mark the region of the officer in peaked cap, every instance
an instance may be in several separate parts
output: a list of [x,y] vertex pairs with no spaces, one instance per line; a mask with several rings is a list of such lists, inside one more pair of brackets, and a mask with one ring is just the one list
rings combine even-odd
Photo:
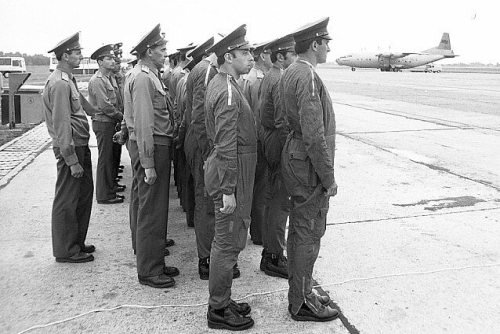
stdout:
[[118,86],[114,76],[115,61],[114,44],[107,44],[99,48],[91,55],[91,59],[96,60],[99,66],[99,70],[93,75],[89,81],[88,89],[89,95],[89,101],[92,107],[98,111],[92,117],[92,127],[96,136],[99,155],[96,174],[96,195],[97,203],[102,204],[113,204],[122,203],[124,198],[116,193],[122,190],[115,186],[116,171],[115,166],[115,151],[117,149],[113,140],[113,136],[115,132],[115,127],[123,118],[123,114],[120,106],[119,99]]
[[250,222],[250,215],[257,154],[257,133],[253,113],[237,82],[241,75],[249,72],[253,62],[249,43],[245,40],[246,26],[242,25],[210,48],[208,52],[215,52],[220,71],[210,82],[207,88],[205,101],[206,129],[209,141],[213,145],[206,162],[205,173],[205,183],[208,194],[213,198],[215,206],[215,233],[210,255],[208,326],[212,328],[235,330],[242,330],[252,327],[254,323],[249,314],[252,308],[246,303],[237,303],[231,299],[231,287],[238,256],[245,246]]
[[280,100],[291,131],[285,143],[282,154],[282,171],[285,186],[292,200],[287,243],[289,279],[289,290],[288,294],[289,308],[292,318],[297,321],[329,321],[338,317],[339,311],[329,306],[329,297],[317,296],[312,289],[314,264],[319,253],[321,237],[325,234],[327,212],[329,208],[329,198],[336,195],[337,189],[334,172],[335,135],[336,131],[335,116],[328,90],[314,69],[317,64],[326,62],[327,54],[330,50],[328,44],[330,38],[327,31],[328,17],[319,21],[309,24],[293,33],[298,59],[286,69],[280,80]]
[[95,260],[91,253],[96,249],[93,245],[84,245],[88,229],[92,206],[93,192],[93,184],[91,155],[88,144],[90,135],[87,118],[80,101],[81,95],[72,72],[74,68],[78,67],[82,59],[78,32],[58,44],[48,52],[54,52],[58,61],[57,68],[50,74],[43,91],[43,98],[45,118],[48,131],[52,139],[54,153],[57,160],[57,175],[56,188],[52,210],[52,234],[53,254],[57,262],[81,263]]
[[162,36],[159,23],[152,31],[145,35],[133,49],[139,56],[138,64],[127,74],[124,86],[124,110],[126,123],[129,131],[129,151],[134,171],[134,176],[131,194],[130,220],[132,233],[132,243],[137,256],[137,267],[139,283],[157,288],[167,288],[176,284],[172,277],[179,275],[179,269],[165,266],[165,254],[168,213],[168,206],[171,162],[170,155],[170,149],[173,139],[173,127],[167,103],[165,87],[159,78],[159,74],[166,57],[166,41]]
[[179,58],[180,54],[178,51],[176,52],[168,55],[169,66],[168,67],[162,74],[162,80],[164,84],[166,87],[167,91],[169,90],[170,82],[172,76],[172,72],[176,67],[179,61]]
[[[122,70],[122,56],[123,52],[122,47],[123,44],[121,42],[113,44],[113,51],[115,63],[112,73],[112,79],[116,80],[115,92],[116,90],[118,108],[123,114],[123,94],[124,74]],[[122,149],[122,145],[116,142],[114,142],[113,150],[114,172],[115,179],[114,179],[116,190],[121,189],[125,190],[125,185],[121,185],[117,182],[123,177],[118,174],[124,171],[123,170],[124,166],[120,164]],[[115,125],[116,131],[120,131],[123,120]]]
[[48,53],[52,53],[53,52],[56,56],[56,58],[60,56],[64,53],[67,53],[74,50],[79,50],[83,49],[80,45],[79,40],[80,32],[78,32],[73,35],[60,42],[52,49],[48,51]]
[[[196,47],[192,42],[188,45],[177,49],[179,53],[179,62],[172,72],[169,83],[169,95],[172,102],[174,119],[175,126],[174,129],[174,137],[178,142],[178,131],[181,121],[181,113],[178,109],[179,100],[182,94],[178,94],[177,89],[180,79],[185,76],[187,72],[184,68],[190,61],[185,54]],[[179,157],[181,153],[181,148],[176,148],[175,144],[173,155],[174,175],[174,179],[180,199],[180,203],[184,210],[185,210],[182,193],[182,182],[181,178],[184,174],[179,171]]]
[[184,143],[184,148],[187,164],[187,175],[188,187],[191,182],[194,200],[194,214],[193,218],[196,240],[198,259],[198,271],[200,279],[209,280],[209,264],[210,254],[215,228],[214,204],[211,196],[206,196],[204,172],[204,164],[210,151],[205,124],[205,98],[207,87],[217,72],[216,63],[216,57],[213,53],[209,56],[207,50],[213,46],[214,38],[212,37],[188,53],[194,58],[190,62],[198,62],[190,72],[186,82],[186,110],[180,133],[186,132]]
[[280,103],[279,88],[279,81],[284,70],[295,61],[296,57],[294,48],[295,44],[293,37],[289,35],[275,40],[268,44],[265,48],[269,50],[273,66],[264,77],[260,86],[259,112],[260,122],[262,126],[262,142],[267,172],[267,177],[265,181],[269,188],[264,199],[267,213],[263,222],[263,249],[260,267],[267,275],[284,278],[288,278],[287,259],[283,254],[286,247],[285,234],[285,229],[290,209],[289,196],[284,186],[281,170],[281,154],[284,143],[289,131],[284,118]]
[[268,42],[264,42],[252,45],[252,50],[254,62],[253,67],[247,75],[242,76],[243,80],[240,82],[245,96],[251,107],[255,117],[258,134],[257,165],[254,187],[254,199],[252,203],[250,233],[251,239],[255,245],[263,245],[262,227],[265,216],[266,181],[266,165],[262,148],[262,129],[260,122],[258,106],[259,98],[259,91],[262,80],[272,65],[270,58],[270,52],[265,48]]

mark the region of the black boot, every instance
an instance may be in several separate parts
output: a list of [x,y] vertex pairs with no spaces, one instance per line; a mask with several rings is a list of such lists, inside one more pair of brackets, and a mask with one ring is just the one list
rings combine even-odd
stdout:
[[201,281],[202,280],[208,280],[209,278],[209,266],[210,258],[208,257],[204,258],[200,258],[199,261],[198,268]]
[[218,310],[214,309],[209,305],[207,315],[208,327],[215,329],[225,329],[234,331],[238,331],[247,329],[253,326],[254,322],[252,318],[248,316],[243,316],[235,310],[229,306],[225,308]]
[[283,278],[287,279],[288,278],[288,274],[287,259],[283,254],[269,254],[268,252],[269,258],[267,262],[267,266],[265,268],[265,274],[271,276]]
[[261,271],[265,271],[267,266],[267,264],[269,260],[270,255],[265,248],[262,251],[262,255],[260,263],[260,269]]

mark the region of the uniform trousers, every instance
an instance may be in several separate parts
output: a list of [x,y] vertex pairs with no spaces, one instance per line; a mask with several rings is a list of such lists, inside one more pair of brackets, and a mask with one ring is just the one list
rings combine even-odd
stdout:
[[209,297],[209,305],[215,309],[221,309],[226,307],[230,304],[231,291],[233,276],[233,267],[237,262],[239,254],[245,247],[250,223],[250,213],[252,205],[252,201],[255,171],[256,152],[251,153],[238,153],[237,157],[238,162],[237,171],[236,202],[237,206],[234,212],[230,214],[221,213],[220,210],[223,206],[222,194],[220,193],[214,197],[215,213],[215,233],[210,256]]
[[313,310],[317,310],[321,308],[321,304],[312,290],[313,286],[313,273],[314,265],[319,254],[321,237],[324,235],[326,228],[326,218],[329,206],[329,197],[325,196],[321,184],[314,188],[304,188],[304,194],[300,196],[292,196],[292,209],[290,215],[289,229],[287,243],[289,282],[288,300],[292,307],[292,312],[296,315],[303,303]]
[[205,187],[204,174],[204,163],[201,150],[197,147],[189,158],[190,165],[193,176],[194,182],[195,208],[194,215],[194,224],[196,239],[198,254],[198,258],[205,258],[210,256],[212,244],[214,238],[215,228],[214,203],[212,198],[208,194]]
[[115,123],[94,121],[92,123],[93,130],[97,138],[98,154],[98,161],[96,175],[96,199],[100,201],[112,199],[116,197],[116,191],[114,190],[116,173],[115,164],[115,144],[113,141],[113,136],[115,132]]
[[132,172],[133,176],[130,195],[129,216],[129,221],[131,232],[132,249],[136,252],[136,242],[137,220],[137,214],[139,206],[138,193],[138,188],[137,181],[135,177],[135,169],[141,167],[136,164],[140,164],[139,157],[139,153],[138,149],[132,149],[132,143],[133,141],[136,148],[138,144],[134,141],[129,139],[126,143],[129,154],[131,161]]
[[258,242],[263,242],[263,228],[266,212],[266,201],[267,185],[268,181],[267,176],[267,165],[261,141],[258,141],[257,146],[257,161],[255,179],[253,194],[254,199],[252,204],[251,215],[250,235],[252,240]]
[[52,212],[52,233],[53,255],[57,258],[65,258],[70,257],[78,253],[84,245],[86,239],[92,207],[93,193],[94,188],[93,184],[91,154],[90,150],[88,146],[76,146],[75,150],[79,163],[84,171],[83,176],[79,178],[75,178],[71,174],[70,166],[66,165],[58,147],[53,148],[54,153],[57,160],[57,177]]
[[184,156],[185,160],[184,171],[183,169],[184,174],[183,181],[184,182],[182,195],[183,197],[184,207],[186,214],[186,221],[188,227],[194,227],[195,203],[195,193],[194,178],[192,174],[190,165],[187,161],[185,154]]
[[[165,266],[164,253],[166,239],[170,178],[171,169],[170,152],[171,145],[160,145],[154,144],[154,161],[157,178],[154,184],[150,185],[145,182],[145,170],[141,165],[139,160],[134,163],[134,180],[137,184],[138,209],[137,214],[136,241],[137,269],[138,275],[146,277],[157,276],[162,274]],[[132,155],[138,154],[133,151],[138,151],[137,141],[131,140],[130,148],[133,152]]]
[[291,202],[287,191],[285,187],[281,170],[281,164],[275,171],[271,171],[268,167],[267,176],[268,174],[268,196],[266,200],[267,205],[265,218],[263,226],[263,245],[267,252],[273,254],[282,254],[286,246],[285,233],[287,220],[290,212]]

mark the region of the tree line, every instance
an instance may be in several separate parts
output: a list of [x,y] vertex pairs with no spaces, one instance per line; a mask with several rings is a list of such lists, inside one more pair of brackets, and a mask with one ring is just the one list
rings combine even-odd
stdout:
[[19,52],[12,53],[12,52],[5,52],[0,51],[0,57],[22,57],[25,59],[26,65],[47,65],[47,67],[50,63],[50,58],[41,54],[29,55],[28,55],[24,53],[22,54]]

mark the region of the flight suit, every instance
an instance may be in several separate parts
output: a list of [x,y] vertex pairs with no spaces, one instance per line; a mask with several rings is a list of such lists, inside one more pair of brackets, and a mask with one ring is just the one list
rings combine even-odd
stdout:
[[256,126],[258,134],[257,159],[257,163],[254,187],[253,195],[254,199],[252,206],[250,231],[251,239],[258,244],[263,242],[263,223],[265,219],[266,211],[267,175],[267,166],[263,152],[262,141],[263,130],[260,123],[259,108],[259,94],[261,83],[265,75],[262,71],[254,67],[250,71],[245,77],[242,87],[245,96],[252,109],[256,122]]
[[[180,204],[184,211],[186,211],[186,207],[184,189],[183,189],[185,182],[185,172],[186,160],[182,141],[181,143],[176,142],[174,146],[174,152],[176,159],[174,159],[174,171],[176,171],[173,176],[177,179],[175,183],[177,187],[178,196],[180,200]],[[175,127],[177,130],[175,134],[178,137],[174,140],[178,141],[179,130],[186,108],[186,80],[189,73],[187,73],[181,77],[177,84],[175,101],[174,103],[177,107],[174,116]]]
[[[117,108],[123,115],[123,89],[124,77],[122,73],[115,73],[111,77],[111,83],[115,89],[117,100]],[[115,178],[118,176],[122,150],[122,145],[118,144],[119,143],[114,143],[113,150],[113,159],[114,163],[113,166],[114,170]],[[117,122],[115,125],[115,131],[120,131],[121,127],[121,122]]]
[[[210,256],[209,299],[209,306],[215,309],[221,309],[229,306],[233,274],[233,267],[237,262],[239,252],[245,248],[250,220],[250,215],[257,154],[257,134],[254,117],[251,108],[234,78],[225,73],[219,73],[211,80],[206,93],[206,128],[208,137],[213,146],[206,163],[205,174],[205,182],[208,193],[214,198],[215,208],[215,234]],[[230,214],[221,213],[223,194],[229,195],[234,193],[236,198],[236,210]]]
[[188,115],[191,121],[186,135],[185,144],[185,148],[186,158],[194,180],[195,205],[194,222],[198,255],[199,259],[208,258],[210,255],[211,247],[214,235],[214,225],[215,221],[213,200],[208,194],[205,187],[204,164],[208,157],[210,148],[205,122],[205,98],[207,87],[209,83],[217,73],[216,68],[212,65],[208,59],[204,59],[193,68],[188,77],[186,85],[186,91],[188,104],[191,108],[191,113]]
[[122,112],[118,109],[117,98],[117,86],[112,74],[106,76],[99,69],[91,78],[88,85],[89,99],[89,103],[99,112],[92,116],[92,126],[96,136],[99,154],[96,175],[96,200],[102,201],[116,198],[115,183],[116,172],[115,147],[113,140],[116,123],[122,120],[123,116]]
[[297,314],[303,302],[312,310],[321,308],[320,303],[312,291],[313,284],[312,273],[320,248],[320,239],[325,234],[327,213],[329,208],[329,197],[324,195],[327,188],[332,187],[335,181],[334,172],[335,137],[336,126],[334,113],[331,100],[327,89],[311,64],[303,60],[298,60],[286,69],[280,81],[280,93],[281,101],[291,131],[287,138],[282,154],[282,170],[285,185],[292,199],[292,207],[289,220],[287,247],[289,278],[289,290],[288,297],[292,313]]
[[[57,177],[52,212],[52,233],[53,255],[57,258],[67,258],[79,253],[85,242],[91,213],[93,196],[93,184],[91,154],[88,146],[89,136],[89,126],[86,115],[81,106],[80,95],[76,82],[72,74],[58,67],[52,73],[47,80],[43,93],[44,112],[47,129],[52,139],[53,150],[57,161]],[[70,166],[79,163],[84,170],[83,177],[76,178],[71,175]]]
[[[137,185],[138,211],[137,210],[136,237],[137,270],[139,276],[147,277],[158,276],[162,274],[165,266],[164,254],[167,225],[170,178],[170,146],[172,145],[173,127],[167,105],[166,93],[163,85],[158,76],[158,69],[140,60],[127,76],[124,87],[125,119],[129,132],[130,142],[129,147],[131,156],[138,156],[133,163],[134,173],[134,181]],[[146,168],[155,168],[157,176],[156,182],[152,185],[145,183],[145,172]]]
[[284,185],[281,169],[281,153],[287,136],[289,131],[285,120],[280,101],[279,90],[279,81],[282,74],[283,70],[279,65],[275,64],[267,73],[261,84],[260,111],[260,120],[262,125],[263,141],[263,150],[267,167],[267,177],[268,190],[266,200],[267,206],[265,218],[263,225],[263,239],[264,249],[270,254],[275,255],[281,255],[286,246],[285,241],[285,231],[290,209],[290,202],[288,193]]

